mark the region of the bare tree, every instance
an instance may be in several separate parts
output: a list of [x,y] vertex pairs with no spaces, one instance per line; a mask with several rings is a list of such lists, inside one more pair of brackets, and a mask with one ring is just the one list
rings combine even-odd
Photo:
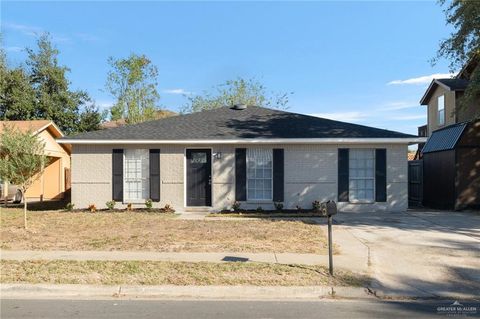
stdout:
[[30,131],[22,132],[10,125],[6,124],[0,136],[0,175],[1,179],[18,186],[22,192],[22,197],[24,204],[24,226],[27,230],[27,203],[25,195],[27,190],[40,176],[45,166],[46,158],[44,151],[45,145]]

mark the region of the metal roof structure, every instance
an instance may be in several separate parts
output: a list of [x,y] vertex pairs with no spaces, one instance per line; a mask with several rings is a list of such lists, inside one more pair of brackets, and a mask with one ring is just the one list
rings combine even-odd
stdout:
[[427,153],[443,151],[454,149],[461,136],[466,128],[468,123],[458,123],[441,129],[433,132],[422,150],[422,153]]

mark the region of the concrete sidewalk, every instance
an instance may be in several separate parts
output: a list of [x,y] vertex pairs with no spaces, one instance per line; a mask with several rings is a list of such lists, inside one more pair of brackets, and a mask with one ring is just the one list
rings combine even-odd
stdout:
[[[2,250],[0,253],[2,260],[15,260],[19,261],[28,260],[73,260],[84,261],[89,260],[112,261],[165,261],[188,262],[260,262],[286,264],[293,264],[316,265],[328,266],[328,255],[286,253],[243,253],[229,252],[215,253],[193,252],[163,252],[141,251],[16,251]],[[334,255],[334,263],[335,267],[358,272],[366,272],[366,264],[365,259],[361,258],[354,259],[350,256]]]
[[[289,253],[265,252],[259,253],[237,252],[166,252],[144,251],[58,251],[24,250],[18,251],[4,250],[0,250],[0,258],[4,260],[78,260],[133,261],[161,261],[196,262],[227,262],[231,261],[244,262],[263,262],[270,263],[316,265],[328,266],[328,255],[311,254]],[[334,267],[359,273],[368,274],[369,256],[369,252],[368,247],[358,240],[348,231],[340,227],[334,226],[333,237],[333,241],[340,253],[333,258]],[[323,233],[327,233],[327,225],[321,225]]]

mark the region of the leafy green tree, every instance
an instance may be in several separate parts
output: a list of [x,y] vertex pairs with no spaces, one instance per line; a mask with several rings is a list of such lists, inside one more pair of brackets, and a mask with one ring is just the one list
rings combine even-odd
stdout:
[[78,124],[76,128],[76,132],[87,132],[100,129],[100,124],[106,117],[106,112],[100,112],[99,108],[95,104],[91,103],[84,107],[83,111],[80,115]]
[[79,105],[85,103],[86,92],[73,92],[69,90],[69,82],[66,77],[66,73],[70,71],[67,67],[59,65],[58,60],[59,51],[53,46],[47,34],[40,36],[37,42],[38,47],[37,51],[27,48],[28,57],[27,64],[30,69],[31,83],[36,93],[37,104],[36,107],[36,117],[53,120],[62,130],[68,134],[76,131],[77,116],[79,111]]
[[26,62],[27,68],[20,66],[12,68],[8,66],[5,52],[0,49],[0,120],[22,120],[45,119],[52,120],[67,134],[97,129],[105,116],[92,103],[88,94],[84,91],[72,91],[66,75],[69,71],[67,67],[59,65],[58,60],[59,51],[52,44],[47,32],[37,39],[38,50],[26,48],[28,58]]
[[27,190],[40,176],[45,166],[46,160],[44,153],[44,149],[45,145],[38,138],[30,132],[22,132],[9,125],[5,125],[0,136],[0,178],[20,187],[22,194],[24,205],[24,226],[27,230],[27,202],[25,196]]
[[35,93],[29,81],[29,77],[23,68],[19,67],[12,69],[8,69],[5,62],[2,58],[0,69],[0,118],[3,120],[27,120],[35,118]]
[[111,120],[125,119],[126,124],[132,124],[154,119],[157,111],[157,103],[160,97],[157,91],[157,82],[158,70],[145,55],[131,54],[128,58],[118,59],[110,57],[108,61],[112,69],[108,74],[106,84],[106,88],[117,101],[111,109]]
[[[460,69],[464,65],[472,58],[479,58],[480,52],[480,4],[478,1],[456,0],[451,1],[439,0],[440,5],[444,6],[447,5],[445,11],[447,24],[453,26],[454,30],[447,38],[441,41],[436,58],[432,61],[435,63],[442,57],[450,60],[450,67],[452,71]],[[480,62],[470,75],[470,83],[465,92],[460,102],[461,107],[468,105],[480,95]]]
[[[38,50],[34,50],[29,48],[26,49],[28,56],[26,63],[29,68],[30,83],[35,93],[36,104],[35,107],[35,118],[40,119],[48,119],[53,121],[67,134],[75,133],[81,131],[78,126],[82,117],[86,117],[90,119],[101,119],[100,112],[98,117],[91,117],[92,107],[84,111],[88,114],[82,115],[86,106],[90,104],[91,100],[88,94],[84,90],[73,91],[69,88],[71,84],[65,75],[71,70],[65,66],[60,66],[58,60],[59,50],[52,45],[49,34],[47,33],[40,36],[37,41]],[[98,127],[100,121],[92,126],[93,127]]]
[[285,109],[288,108],[289,97],[293,93],[268,93],[266,87],[261,83],[254,79],[248,79],[239,78],[232,80],[228,80],[224,83],[213,88],[213,92],[204,91],[202,95],[190,96],[185,96],[188,100],[187,104],[182,109],[182,113],[187,113],[213,109],[225,106],[231,106],[237,104],[242,104]]

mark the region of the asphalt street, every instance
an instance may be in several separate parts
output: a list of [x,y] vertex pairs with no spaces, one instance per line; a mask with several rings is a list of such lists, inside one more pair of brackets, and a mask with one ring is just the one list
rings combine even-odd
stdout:
[[[130,318],[193,318],[197,319],[210,318],[310,318],[327,318],[331,319],[348,318],[436,318],[452,316],[445,307],[451,307],[453,301],[408,301],[348,300],[289,301],[246,301],[202,300],[42,300],[23,300],[3,299],[1,303],[1,319],[20,318],[26,319],[59,318],[90,318],[94,319],[107,318],[125,319]],[[460,302],[462,307],[455,305],[455,316],[467,314],[460,314],[457,309],[470,309],[469,317],[480,317],[480,303]],[[475,307],[476,311],[472,312],[472,308],[466,307]]]

